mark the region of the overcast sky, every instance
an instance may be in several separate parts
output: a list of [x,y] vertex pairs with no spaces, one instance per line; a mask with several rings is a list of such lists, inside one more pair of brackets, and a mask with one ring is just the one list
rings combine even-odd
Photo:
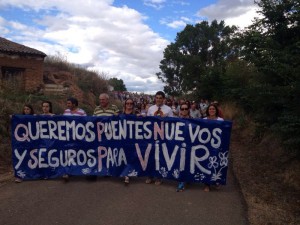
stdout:
[[0,0],[0,35],[10,40],[42,51],[48,55],[55,55],[60,54],[70,62],[82,65],[90,69],[106,74],[107,78],[116,77],[123,80],[129,91],[151,93],[163,89],[164,84],[159,81],[155,75],[159,71],[159,64],[163,57],[163,52],[167,45],[175,41],[176,34],[184,29],[186,24],[195,24],[204,20],[211,21],[215,19],[225,21],[226,25],[235,25],[242,28],[251,24],[256,14],[256,7],[253,0],[120,0],[10,0]]

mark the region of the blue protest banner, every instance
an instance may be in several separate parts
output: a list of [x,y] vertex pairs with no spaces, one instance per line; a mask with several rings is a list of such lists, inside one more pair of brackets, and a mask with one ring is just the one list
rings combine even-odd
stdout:
[[228,121],[214,121],[210,120],[151,117],[140,117],[125,115],[106,117],[41,116],[13,115],[12,120],[12,138],[13,164],[16,176],[25,179],[55,178],[67,174],[73,175],[122,176],[151,176],[180,181],[226,184],[230,136],[232,123]]

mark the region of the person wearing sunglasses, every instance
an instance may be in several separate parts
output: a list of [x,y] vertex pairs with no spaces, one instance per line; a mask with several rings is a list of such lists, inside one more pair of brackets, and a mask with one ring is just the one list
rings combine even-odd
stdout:
[[[120,114],[127,115],[135,115],[137,114],[135,110],[135,107],[133,99],[129,98],[127,98],[124,103],[123,110],[124,111]],[[128,176],[125,176],[124,183],[126,185],[128,185],[130,180]]]
[[[179,117],[185,119],[193,118],[190,115],[190,105],[188,103],[184,103],[180,105]],[[185,187],[185,182],[179,182],[176,190],[177,192],[181,192],[184,191]]]

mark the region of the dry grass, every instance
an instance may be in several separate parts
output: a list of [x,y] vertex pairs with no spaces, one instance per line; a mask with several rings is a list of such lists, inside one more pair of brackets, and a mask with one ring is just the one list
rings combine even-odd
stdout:
[[270,134],[266,135],[260,140],[254,139],[254,124],[249,123],[246,127],[241,128],[234,126],[233,131],[231,145],[231,158],[234,172],[240,184],[241,189],[248,206],[248,217],[251,225],[264,225],[268,224],[277,225],[288,224],[293,225],[300,224],[300,212],[299,208],[300,202],[300,188],[299,190],[300,178],[299,176],[300,172],[299,161],[290,157],[280,146],[277,138]]

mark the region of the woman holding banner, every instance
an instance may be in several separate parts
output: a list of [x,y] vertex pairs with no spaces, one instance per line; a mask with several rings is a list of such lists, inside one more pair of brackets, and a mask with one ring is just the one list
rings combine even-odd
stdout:
[[[190,105],[188,103],[184,103],[180,105],[179,112],[179,117],[184,119],[193,118],[190,115]],[[184,191],[185,187],[185,182],[179,182],[179,183],[176,190],[177,192],[181,192]]]
[[[135,107],[133,99],[129,98],[127,98],[124,103],[123,110],[124,111],[120,114],[127,115],[135,115],[137,114],[135,110]],[[125,185],[128,185],[129,183],[129,177],[127,176],[125,176],[125,180],[124,181]]]
[[42,112],[44,112],[40,115],[56,115],[54,114],[53,114],[52,107],[52,103],[49,101],[43,101],[42,104]]
[[[211,104],[207,107],[206,114],[208,116],[203,119],[213,120],[224,121],[224,119],[220,117],[219,116],[219,112],[218,108],[215,104]],[[205,182],[205,186],[204,190],[205,192],[209,192],[210,190],[210,185],[206,183]],[[220,188],[220,184],[217,183],[216,186],[217,190],[218,189]]]
[[[32,106],[33,105],[28,104],[25,104],[23,107],[22,113],[20,114],[25,115],[36,115],[34,114],[34,110]],[[17,183],[21,183],[22,181],[22,179],[21,178],[16,176],[15,181]]]
[[33,107],[29,104],[25,104],[23,107],[22,115],[35,115]]

